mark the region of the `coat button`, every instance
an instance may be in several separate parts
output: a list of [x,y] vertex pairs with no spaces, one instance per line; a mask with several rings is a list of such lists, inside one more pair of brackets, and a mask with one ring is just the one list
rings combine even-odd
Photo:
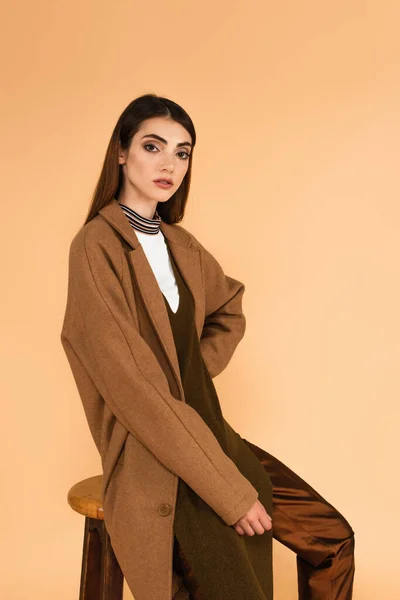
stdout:
[[162,516],[166,516],[169,514],[170,514],[172,508],[170,504],[166,503],[161,503],[158,507],[158,513]]

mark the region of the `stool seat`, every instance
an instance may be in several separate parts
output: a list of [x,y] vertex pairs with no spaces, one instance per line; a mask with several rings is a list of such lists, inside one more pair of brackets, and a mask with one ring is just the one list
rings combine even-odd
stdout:
[[68,493],[67,498],[69,504],[73,510],[87,517],[88,517],[100,520],[104,520],[104,513],[101,500],[102,474],[84,479],[78,482],[71,487]]
[[[80,583],[79,600],[123,600],[123,574],[116,558],[104,520],[104,513],[101,500],[102,475],[97,475],[82,480],[73,485],[68,492],[67,497],[70,507],[78,513],[85,516]],[[174,570],[173,575],[173,586],[172,590],[173,600],[187,600],[191,597],[180,576]]]
[[123,600],[123,574],[114,553],[109,535],[105,526],[104,515],[101,498],[102,480],[102,475],[97,475],[82,480],[73,485],[68,492],[67,497],[68,502],[73,510],[85,516],[80,584],[79,600]]

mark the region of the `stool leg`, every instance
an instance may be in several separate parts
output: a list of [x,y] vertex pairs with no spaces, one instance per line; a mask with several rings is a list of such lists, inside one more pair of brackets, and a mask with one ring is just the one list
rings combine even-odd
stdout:
[[100,526],[99,526],[102,543],[102,584],[100,592],[100,600],[123,600],[123,574],[119,565],[112,547],[110,538],[105,525],[104,521],[100,521]]
[[81,576],[79,600],[122,600],[123,596],[123,575],[113,551],[108,533],[102,520],[86,517],[85,524]]
[[95,523],[97,520],[86,517],[85,522],[81,575],[80,590],[79,600],[100,600],[100,585],[101,555],[101,543]]

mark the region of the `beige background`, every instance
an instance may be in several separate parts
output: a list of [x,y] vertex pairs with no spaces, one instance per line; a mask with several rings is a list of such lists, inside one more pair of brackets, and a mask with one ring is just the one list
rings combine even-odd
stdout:
[[[399,352],[400,348],[399,183],[399,2],[387,0],[201,2],[121,2],[26,1],[2,6],[1,164],[3,175],[1,254],[3,279],[1,341],[2,358],[1,497],[2,528],[0,597],[5,600],[71,600],[78,597],[84,519],[68,507],[65,494],[75,481],[99,472],[100,463],[59,338],[66,297],[68,245],[85,217],[113,127],[125,106],[138,95],[151,91],[178,101],[191,114],[198,132],[191,197],[183,225],[193,232],[233,276],[246,283],[244,305],[248,330],[229,367],[215,381],[225,416],[238,431],[288,464],[343,513],[356,531],[356,600],[399,600]],[[295,554],[275,542],[275,600],[296,600]]]

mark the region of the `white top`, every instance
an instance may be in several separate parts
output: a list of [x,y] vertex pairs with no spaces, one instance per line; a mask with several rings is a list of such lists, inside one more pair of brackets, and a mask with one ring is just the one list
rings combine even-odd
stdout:
[[141,244],[158,283],[162,293],[166,298],[173,312],[176,313],[179,305],[179,293],[168,251],[165,239],[161,229],[155,234],[150,234],[144,233],[135,229],[135,232]]

